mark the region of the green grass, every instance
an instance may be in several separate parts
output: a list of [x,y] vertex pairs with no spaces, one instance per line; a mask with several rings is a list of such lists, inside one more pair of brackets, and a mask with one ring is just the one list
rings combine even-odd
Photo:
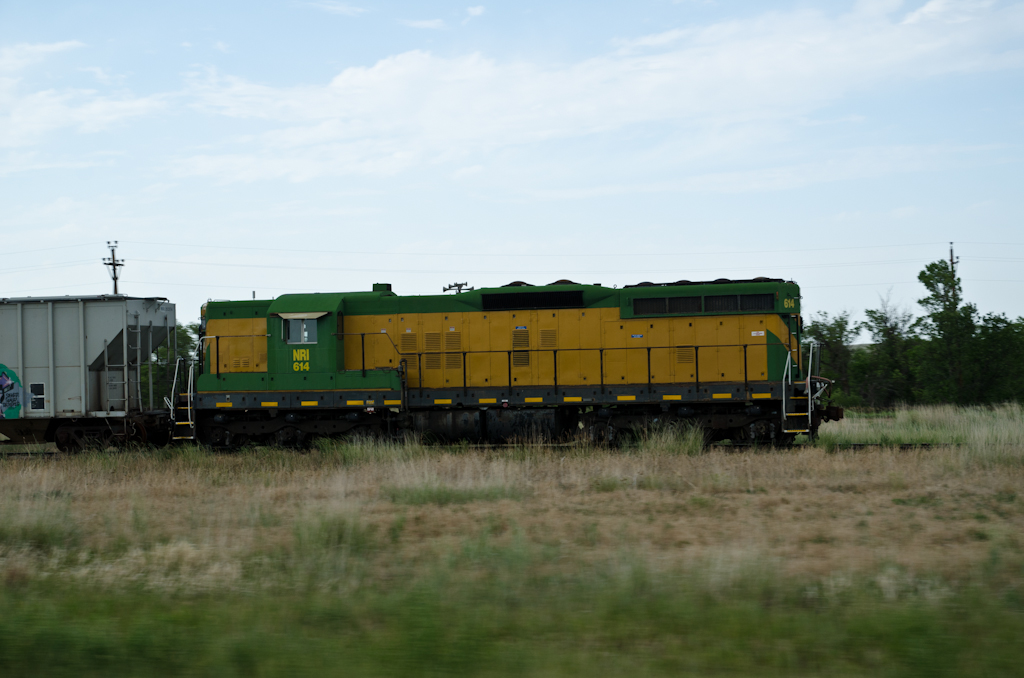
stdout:
[[71,518],[67,507],[59,495],[53,494],[35,513],[9,506],[4,510],[0,509],[0,546],[11,550],[26,549],[47,553],[55,549],[69,549],[79,546],[83,533]]
[[1024,408],[1019,404],[1011,403],[992,407],[977,406],[973,407],[939,406],[899,407],[888,413],[865,413],[849,412],[844,420],[823,424],[817,443],[830,452],[846,448],[853,444],[867,444],[885,447],[923,445],[961,447],[979,461],[1019,464],[1024,462],[1019,452],[1024,446]]
[[[294,594],[223,594],[177,597],[141,590],[101,591],[85,586],[39,582],[0,589],[0,673],[13,676],[277,676],[330,675],[361,676],[678,675],[841,676],[1016,676],[1023,657],[1024,610],[1020,595],[981,585],[933,598],[907,589],[893,595],[866,579],[839,591],[770,573],[750,573],[722,582],[707,569],[659,574],[624,563],[581,570],[570,576],[542,575],[522,550],[479,544],[453,556],[452,567],[418,578],[334,596],[317,591]],[[473,577],[462,569],[473,565]]]

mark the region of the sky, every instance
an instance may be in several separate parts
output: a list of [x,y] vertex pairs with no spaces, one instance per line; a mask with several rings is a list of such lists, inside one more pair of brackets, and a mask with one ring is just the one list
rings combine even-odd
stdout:
[[917,272],[955,248],[966,297],[983,313],[1024,314],[1024,2],[993,0],[865,0],[841,2],[638,0],[631,2],[388,2],[269,0],[164,3],[0,0],[0,297],[103,294],[113,289],[103,262],[107,240],[119,241],[122,294],[166,297],[177,304],[179,320],[193,320],[208,299],[269,298],[289,292],[364,290],[387,281],[398,294],[436,294],[453,281],[486,288],[518,280],[541,285],[560,279],[607,285],[765,276],[796,280],[802,287],[804,315],[849,310],[857,320],[884,298],[919,315]]

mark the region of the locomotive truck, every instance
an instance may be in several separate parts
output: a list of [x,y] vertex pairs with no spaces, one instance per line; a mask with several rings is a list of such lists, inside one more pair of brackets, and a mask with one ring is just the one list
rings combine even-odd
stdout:
[[[199,350],[192,361],[182,360],[165,415],[168,433],[145,437],[194,440],[223,448],[249,443],[305,446],[313,437],[358,434],[385,436],[421,434],[443,441],[465,440],[497,443],[519,438],[556,439],[582,435],[596,442],[612,442],[627,433],[653,425],[694,425],[702,427],[708,440],[787,445],[800,433],[814,437],[821,422],[842,417],[842,410],[828,404],[830,381],[814,375],[815,351],[801,352],[800,287],[781,278],[699,282],[643,283],[619,289],[561,281],[540,287],[521,283],[445,295],[399,296],[385,283],[363,292],[283,295],[271,300],[213,301],[203,306]],[[44,436],[63,445],[51,423]]]

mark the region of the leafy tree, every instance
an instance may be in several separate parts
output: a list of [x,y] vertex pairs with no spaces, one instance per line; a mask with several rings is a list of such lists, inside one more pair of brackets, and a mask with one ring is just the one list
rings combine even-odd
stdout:
[[1024,317],[1012,322],[1003,315],[987,314],[978,322],[971,352],[971,356],[976,370],[975,402],[996,403],[1024,399]]
[[914,331],[912,314],[893,305],[888,297],[881,299],[880,308],[866,311],[867,321],[858,324],[858,329],[870,332],[874,344],[865,350],[853,352],[850,368],[850,380],[856,394],[870,407],[890,407],[898,403],[910,403],[914,401],[914,377],[911,355],[919,340]]
[[[153,365],[154,409],[161,409],[165,407],[163,397],[172,397],[171,390],[175,372],[174,337],[172,334],[161,346],[154,350],[153,357]],[[186,357],[195,351],[199,327],[199,323],[192,323],[185,325],[178,323],[175,329],[175,334],[177,338],[177,357]],[[148,394],[150,377],[148,367],[144,364],[141,371],[141,388],[144,410],[149,408]]]
[[979,366],[974,355],[978,348],[975,338],[978,322],[978,313],[974,304],[963,304],[960,280],[950,262],[942,260],[927,265],[918,278],[929,294],[918,302],[928,313],[917,321],[914,326],[926,340],[917,347],[915,361],[919,379],[917,384],[919,399],[925,402],[969,403],[981,400]]
[[859,332],[857,324],[851,321],[849,311],[844,311],[832,318],[826,311],[813,317],[804,330],[804,336],[819,343],[821,351],[821,375],[834,381],[834,395],[841,403],[845,400],[844,396],[850,393],[850,367],[853,355],[852,342]]

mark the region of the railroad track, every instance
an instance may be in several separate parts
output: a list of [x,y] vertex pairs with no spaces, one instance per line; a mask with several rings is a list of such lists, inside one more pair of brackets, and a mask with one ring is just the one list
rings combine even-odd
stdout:
[[[882,447],[902,450],[929,449],[937,447],[957,446],[957,443],[848,443],[836,446],[834,450],[857,450]],[[463,449],[486,450],[504,447],[539,448],[557,449],[579,447],[574,443],[512,443],[505,445],[496,445],[474,444],[464,446]],[[35,450],[31,451],[13,450],[8,451],[0,447],[0,459],[9,458],[25,458],[40,457],[53,458],[63,456],[61,452],[55,449],[51,450]],[[708,445],[709,450],[738,452],[753,447],[748,445],[718,444]],[[796,448],[817,446],[810,443],[797,443],[792,447]],[[763,446],[759,449],[768,449]]]

